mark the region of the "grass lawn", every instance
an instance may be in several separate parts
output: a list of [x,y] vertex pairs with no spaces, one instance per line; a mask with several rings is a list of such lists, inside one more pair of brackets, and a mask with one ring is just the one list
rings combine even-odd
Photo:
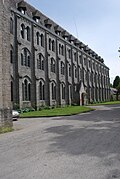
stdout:
[[13,129],[9,127],[0,127],[0,134],[10,132],[14,131],[13,130]]
[[120,104],[120,101],[111,101],[109,102],[103,102],[94,104],[90,104],[87,106],[91,106],[102,105],[109,105],[116,104]]
[[21,117],[49,117],[54,116],[52,117],[59,116],[66,116],[78,114],[80,113],[92,111],[94,109],[88,108],[90,107],[80,106],[67,106],[69,107],[65,107],[50,109],[45,109],[38,111],[34,111],[25,113],[21,113],[20,116]]

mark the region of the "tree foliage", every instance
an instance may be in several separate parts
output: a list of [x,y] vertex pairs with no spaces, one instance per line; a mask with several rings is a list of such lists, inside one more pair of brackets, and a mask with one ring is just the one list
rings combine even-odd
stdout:
[[118,84],[119,86],[120,81],[120,77],[118,76],[116,76],[113,82],[113,88],[117,88]]
[[118,101],[118,97],[120,94],[120,81],[117,87],[116,86],[117,91],[116,98]]

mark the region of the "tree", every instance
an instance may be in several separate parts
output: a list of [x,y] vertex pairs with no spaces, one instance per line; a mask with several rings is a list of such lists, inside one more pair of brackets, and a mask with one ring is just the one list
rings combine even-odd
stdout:
[[113,82],[113,88],[117,88],[118,84],[119,86],[120,81],[120,77],[118,76],[116,76]]
[[112,89],[113,86],[110,82],[110,86]]
[[116,86],[117,91],[116,98],[118,101],[118,97],[120,94],[120,81],[117,87]]

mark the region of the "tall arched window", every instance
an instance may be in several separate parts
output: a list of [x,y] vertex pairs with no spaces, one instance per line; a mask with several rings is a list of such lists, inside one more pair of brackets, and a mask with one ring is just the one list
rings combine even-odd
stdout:
[[10,63],[13,63],[13,47],[11,45],[10,54]]
[[27,79],[26,78],[22,84],[22,91],[23,101],[30,101],[31,99],[31,84],[29,80]]
[[22,49],[21,56],[21,65],[24,66],[30,67],[31,65],[31,59],[30,61],[31,57],[30,59],[31,56],[29,50],[27,48],[23,48],[25,49]]
[[30,58],[29,54],[27,58],[28,62],[28,67],[30,67]]
[[11,101],[13,101],[13,82],[11,80]]
[[21,36],[24,40],[25,36],[25,25],[23,24],[21,24]]
[[55,62],[54,58],[51,58],[51,72],[55,73]]
[[52,40],[52,51],[55,52],[55,42],[56,41]]
[[61,74],[64,75],[65,75],[65,66],[64,62],[61,61]]
[[61,55],[64,55],[64,46],[62,44],[61,49]]
[[39,86],[39,100],[45,100],[45,86],[44,81],[40,81]]
[[59,44],[59,54],[61,54],[61,44]]
[[44,70],[44,65],[45,67],[44,63],[45,63],[44,57],[41,53],[38,55],[37,64],[37,69]]
[[68,58],[71,59],[71,49],[68,49]]
[[77,68],[75,66],[75,78],[77,78]]
[[59,53],[60,55],[64,55],[64,45],[59,44]]
[[62,99],[65,99],[65,85],[66,84],[62,83]]
[[44,35],[42,34],[40,35],[41,39],[41,46],[44,47]]
[[54,82],[51,83],[52,96],[52,100],[56,100],[56,83]]
[[13,34],[13,20],[14,19],[10,18],[10,33]]
[[38,31],[36,34],[37,41],[37,45],[39,45],[40,41],[40,35]]
[[72,73],[71,65],[69,63],[69,75],[71,78],[71,71]]
[[51,38],[49,38],[49,50],[51,50]]
[[24,57],[22,53],[21,54],[21,64],[23,67],[24,63]]
[[77,54],[78,53],[74,52],[74,60],[77,61]]
[[30,41],[30,27],[27,26],[26,30],[27,34],[27,40]]

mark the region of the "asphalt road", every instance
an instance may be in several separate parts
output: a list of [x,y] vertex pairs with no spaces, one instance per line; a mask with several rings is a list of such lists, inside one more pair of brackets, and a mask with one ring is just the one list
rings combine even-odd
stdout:
[[67,117],[50,118],[32,119],[20,119],[14,123],[15,131],[10,133],[0,135],[0,179],[113,179],[115,178],[120,179],[120,105],[115,105],[113,106],[105,106],[97,107],[96,106],[97,110],[89,113]]

